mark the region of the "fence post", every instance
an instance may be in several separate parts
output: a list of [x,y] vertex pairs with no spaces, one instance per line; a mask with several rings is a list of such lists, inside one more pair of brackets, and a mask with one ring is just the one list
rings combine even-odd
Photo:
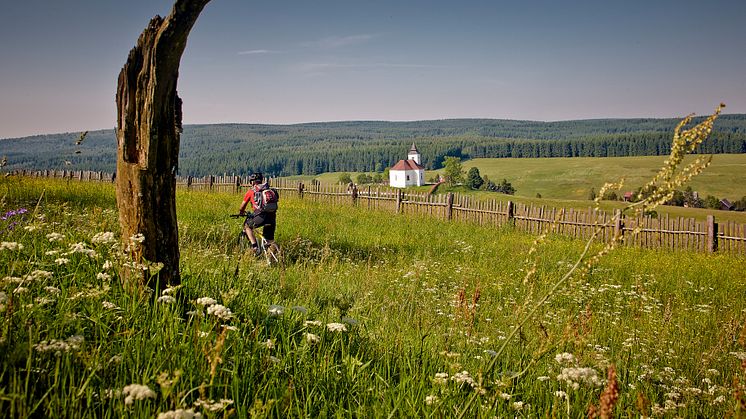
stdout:
[[301,198],[302,200],[304,193],[304,189],[305,187],[303,183],[301,182],[299,182],[298,186],[298,190],[299,198]]
[[358,190],[357,185],[353,184],[351,190],[351,194],[353,206],[357,204],[358,194]]
[[718,225],[715,221],[714,215],[707,215],[707,251],[710,253],[716,252],[718,247],[717,237],[718,233]]
[[397,189],[396,200],[396,212],[397,214],[401,212],[402,200],[402,191],[401,189]]
[[617,241],[621,241],[623,237],[624,233],[622,218],[622,213],[620,209],[617,209],[615,212],[614,233],[613,240]]
[[446,220],[449,220],[448,221],[452,220],[453,208],[453,199],[454,197],[452,192],[448,192],[446,202]]
[[513,224],[515,224],[515,220],[514,215],[515,209],[514,204],[512,201],[508,201],[507,206],[507,213],[508,223]]
[[235,176],[235,193],[239,193],[240,191],[241,180],[240,176]]
[[209,191],[211,191],[213,190],[214,182],[214,177],[215,176],[211,175],[209,177]]

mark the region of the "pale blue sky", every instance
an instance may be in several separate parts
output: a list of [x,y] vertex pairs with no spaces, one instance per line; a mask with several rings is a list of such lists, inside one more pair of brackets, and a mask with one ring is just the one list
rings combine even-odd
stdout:
[[[727,104],[726,113],[746,113],[746,0],[682,1],[394,1],[295,1],[253,2],[234,0],[211,0],[196,23],[182,61],[179,92],[184,101],[184,123],[288,123],[341,120],[409,120],[471,117],[542,120],[638,117],[678,117],[690,113],[710,113],[721,100]],[[152,16],[170,12],[171,0],[80,0],[76,1],[26,0],[3,2],[0,17],[0,138],[115,127],[115,81],[130,49]]]

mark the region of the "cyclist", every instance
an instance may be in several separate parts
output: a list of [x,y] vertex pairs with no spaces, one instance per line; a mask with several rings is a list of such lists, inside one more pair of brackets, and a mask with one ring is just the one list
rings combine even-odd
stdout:
[[[259,227],[263,227],[263,233],[265,238],[270,244],[274,242],[274,238],[276,223],[277,196],[275,191],[265,182],[262,173],[254,173],[249,176],[250,188],[245,195],[238,214],[247,216],[244,222],[243,228],[252,245],[252,250],[257,257],[261,254],[261,250],[258,246],[256,237],[254,233],[254,228]],[[245,212],[250,203],[251,205],[250,212]]]

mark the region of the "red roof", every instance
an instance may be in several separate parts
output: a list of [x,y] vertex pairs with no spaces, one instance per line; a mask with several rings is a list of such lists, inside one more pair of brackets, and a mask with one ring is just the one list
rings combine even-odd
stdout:
[[400,160],[389,170],[400,170],[404,171],[409,170],[422,170],[425,168],[418,164],[413,160]]

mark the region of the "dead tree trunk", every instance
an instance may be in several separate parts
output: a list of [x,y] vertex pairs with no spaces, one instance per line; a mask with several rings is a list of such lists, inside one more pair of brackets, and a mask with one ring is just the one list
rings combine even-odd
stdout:
[[[178,166],[178,157],[181,126],[181,101],[176,92],[179,64],[190,31],[200,13],[209,0],[176,0],[170,15],[164,19],[159,16],[154,17],[140,36],[136,45],[130,52],[127,61],[119,75],[116,99],[117,105],[117,135],[118,147],[116,191],[122,237],[127,246],[131,237],[142,233],[144,240],[136,247],[130,247],[130,253],[137,263],[163,263],[158,279],[161,288],[180,283],[178,235],[175,199],[175,177]],[[139,281],[154,289],[156,280],[148,268],[142,269],[134,268],[123,272],[126,282]]]

